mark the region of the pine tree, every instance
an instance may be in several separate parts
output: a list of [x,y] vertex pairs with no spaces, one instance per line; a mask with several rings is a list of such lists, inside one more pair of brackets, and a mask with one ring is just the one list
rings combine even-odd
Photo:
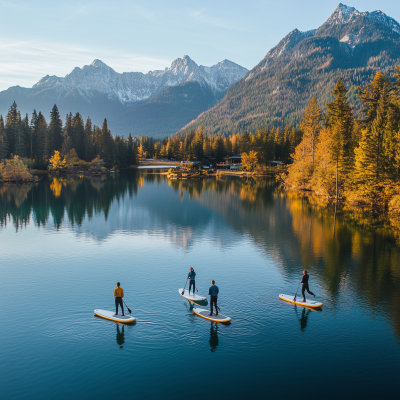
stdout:
[[382,151],[382,145],[385,126],[386,122],[387,104],[387,92],[383,91],[374,114],[375,116],[374,120],[363,130],[359,146],[355,150],[355,163],[353,175],[353,184],[355,187],[356,193],[359,198],[374,205],[385,205],[385,200],[383,196],[382,184],[385,180],[384,171],[384,161]]
[[362,121],[362,127],[364,128],[368,126],[375,120],[381,96],[382,90],[389,90],[391,84],[390,79],[378,71],[375,76],[373,80],[368,84],[364,85],[363,88],[357,87],[359,96],[364,106],[363,112],[365,117]]
[[16,154],[16,149],[17,139],[19,128],[19,115],[16,102],[14,101],[9,110],[7,115],[6,122],[6,132],[9,150],[9,154],[11,153]]
[[58,151],[62,149],[63,141],[63,131],[62,122],[56,103],[51,110],[50,117],[50,122],[48,130],[48,154],[53,154],[56,149]]
[[66,115],[66,121],[64,129],[64,136],[62,152],[65,155],[69,153],[73,148],[74,143],[72,123],[72,113]]
[[29,121],[29,117],[27,113],[24,118],[21,122],[21,126],[23,141],[23,147],[22,151],[24,155],[25,156],[30,157],[30,145],[31,129]]
[[48,130],[46,121],[42,113],[39,112],[36,122],[35,126],[36,134],[36,158],[39,164],[42,164],[47,161],[49,157],[48,150]]
[[5,166],[6,162],[6,158],[8,154],[9,150],[8,149],[8,141],[6,132],[4,124],[4,120],[2,115],[0,115],[0,159],[4,164]]
[[136,165],[136,155],[134,150],[134,146],[133,139],[131,134],[129,134],[127,142],[127,164],[130,165]]
[[249,152],[251,148],[251,140],[250,133],[246,130],[240,137],[239,143],[240,149],[240,153],[249,153]]
[[34,158],[34,154],[36,137],[36,132],[37,114],[36,109],[34,109],[32,114],[31,123],[30,133],[29,140],[29,153],[31,158]]
[[305,146],[311,153],[312,170],[314,167],[314,158],[315,148],[318,140],[318,136],[321,128],[320,125],[322,117],[321,111],[318,106],[315,97],[313,97],[306,109],[303,118],[301,125],[301,129],[303,130],[303,141]]
[[84,134],[84,160],[89,161],[93,160],[94,156],[95,156],[94,151],[94,144],[91,119],[88,117],[85,125]]
[[354,120],[351,106],[349,105],[346,97],[347,93],[347,89],[344,85],[342,78],[340,76],[332,92],[333,98],[330,103],[326,104],[328,112],[326,118],[327,124],[330,129],[332,137],[330,149],[332,156],[335,161],[336,167],[335,179],[336,183],[336,198],[339,199],[339,189],[342,190],[344,186],[344,180],[350,168],[350,149],[352,149],[351,142],[351,138],[353,130],[353,122]]
[[222,162],[225,154],[224,153],[224,140],[221,135],[218,135],[215,139],[213,145],[213,151],[216,164],[217,163]]
[[114,160],[113,161],[114,147],[113,149],[114,142],[109,130],[108,129],[107,119],[104,119],[104,120],[101,132],[100,145],[100,156],[103,160],[107,168],[111,167]]
[[85,149],[84,140],[85,132],[84,125],[82,117],[80,113],[76,113],[73,118],[72,121],[72,148],[76,149],[77,154],[80,159],[84,159],[85,157]]

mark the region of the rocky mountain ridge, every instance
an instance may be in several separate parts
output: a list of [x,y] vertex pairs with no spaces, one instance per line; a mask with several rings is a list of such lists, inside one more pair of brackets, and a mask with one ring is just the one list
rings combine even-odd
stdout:
[[387,74],[391,74],[395,66],[400,64],[400,23],[380,11],[368,12],[360,12],[354,8],[340,3],[324,24],[318,28],[305,32],[294,29],[273,48],[266,55],[255,68],[251,70],[247,76],[230,87],[222,100],[212,108],[201,114],[195,121],[184,128],[184,130],[195,128],[202,123],[209,132],[219,132],[228,133],[246,129],[261,129],[268,124],[278,126],[290,124],[298,126],[305,108],[312,96],[316,96],[322,109],[330,99],[330,93],[338,77],[342,76],[349,89],[349,99],[355,108],[356,114],[360,109],[356,88],[372,79],[378,69]]
[[27,95],[32,96],[47,90],[55,91],[58,97],[64,96],[73,90],[77,91],[81,96],[89,102],[97,93],[106,94],[109,100],[118,101],[125,106],[133,103],[146,100],[154,96],[167,87],[190,81],[198,82],[202,85],[208,85],[217,98],[232,84],[247,74],[248,70],[228,60],[223,61],[210,67],[199,66],[185,54],[184,58],[179,58],[172,62],[171,67],[160,70],[151,71],[146,74],[139,72],[130,72],[118,73],[101,61],[97,59],[81,68],[77,67],[70,73],[63,78],[55,76],[46,76],[33,85],[32,89],[26,89]]
[[[292,31],[273,48],[269,51],[263,60],[253,69],[249,73],[245,80],[250,79],[260,72],[271,66],[275,62],[289,53],[302,41],[307,38],[326,37],[334,37],[344,44],[346,44],[353,49],[356,46],[371,41],[371,33],[370,29],[366,29],[365,21],[379,24],[384,28],[385,34],[391,33],[400,34],[400,25],[398,22],[381,11],[367,12],[360,12],[353,7],[350,7],[340,3],[325,23],[317,29],[310,30],[306,32],[302,32],[297,29]],[[299,58],[303,55],[294,53],[293,58]]]
[[[118,73],[101,61],[96,59],[92,63],[81,68],[77,67],[63,78],[48,75],[39,80],[32,88],[12,87],[0,93],[0,114],[4,115],[15,100],[22,113],[30,113],[35,109],[42,112],[47,118],[54,103],[58,106],[61,114],[80,112],[85,117],[90,116],[95,124],[101,124],[104,118],[108,119],[110,128],[114,134],[128,135],[130,132],[134,135],[167,136],[197,117],[200,113],[214,105],[226,92],[229,87],[247,74],[248,70],[228,60],[224,60],[210,67],[198,65],[188,56],[174,60],[170,67],[163,70],[150,71],[146,74],[139,72],[130,72]],[[179,90],[168,90],[179,85]],[[151,102],[150,106],[146,107],[146,102]],[[161,95],[165,90],[167,95]],[[146,110],[145,117],[142,110]],[[160,103],[155,104],[158,98]],[[162,114],[163,121],[159,120]]]

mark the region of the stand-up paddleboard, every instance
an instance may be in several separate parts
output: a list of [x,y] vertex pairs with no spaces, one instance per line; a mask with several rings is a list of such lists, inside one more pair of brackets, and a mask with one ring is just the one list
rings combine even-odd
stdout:
[[95,311],[94,309],[94,314],[100,317],[110,320],[123,323],[131,323],[137,320],[136,319],[136,318],[126,314],[123,316],[120,314],[116,315],[114,312],[105,310],[96,309]]
[[319,302],[312,300],[310,300],[306,299],[306,302],[303,302],[301,296],[300,297],[301,301],[300,299],[299,301],[297,297],[295,302],[294,300],[294,296],[293,295],[289,295],[279,294],[279,298],[285,301],[287,301],[294,304],[307,307],[315,308],[322,307],[323,304]]
[[193,312],[197,315],[206,319],[219,323],[227,323],[231,321],[231,318],[223,315],[221,314],[209,316],[210,312],[211,311],[203,309],[197,308],[193,308]]
[[188,290],[185,290],[184,294],[182,295],[183,288],[179,289],[179,294],[183,297],[190,301],[202,301],[206,300],[206,297],[200,296],[196,294],[193,294],[192,292],[189,294]]

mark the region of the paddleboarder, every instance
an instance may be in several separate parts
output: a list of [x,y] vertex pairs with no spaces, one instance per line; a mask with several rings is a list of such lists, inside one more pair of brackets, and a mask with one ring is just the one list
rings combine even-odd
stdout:
[[118,306],[121,306],[122,316],[124,316],[124,310],[122,298],[124,297],[124,292],[123,288],[120,287],[120,282],[117,282],[116,285],[116,289],[114,289],[114,293],[116,309],[116,314],[114,315],[118,315]]
[[193,296],[195,293],[195,280],[196,274],[193,268],[191,266],[187,279],[190,279],[189,288],[189,294],[190,296],[190,292],[192,285],[193,287]]
[[305,293],[306,289],[307,291],[307,292],[315,297],[315,294],[310,291],[308,282],[309,280],[309,275],[308,275],[306,270],[304,270],[303,273],[303,277],[300,283],[302,283],[302,288],[303,302],[306,302]]
[[218,299],[219,290],[218,286],[215,285],[215,280],[210,281],[212,285],[209,289],[210,301],[210,312],[209,316],[212,316],[213,314],[213,305],[215,305],[215,314],[218,315],[217,299]]

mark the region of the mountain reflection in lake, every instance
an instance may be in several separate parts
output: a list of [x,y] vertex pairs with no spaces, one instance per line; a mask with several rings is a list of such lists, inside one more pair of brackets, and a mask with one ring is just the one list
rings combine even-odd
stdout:
[[[98,381],[128,379],[139,397],[176,398],[192,389],[191,379],[187,379],[187,364],[210,373],[211,365],[225,385],[214,394],[234,397],[265,393],[265,383],[271,396],[295,395],[304,378],[296,373],[286,384],[287,364],[306,370],[326,371],[310,388],[329,398],[340,395],[344,387],[349,396],[382,395],[382,384],[389,392],[396,387],[396,368],[400,359],[400,238],[396,220],[376,216],[367,210],[334,205],[318,197],[279,189],[274,181],[223,177],[191,182],[171,180],[154,170],[128,170],[102,177],[44,177],[38,183],[19,185],[0,185],[0,253],[2,320],[16,321],[14,310],[25,310],[24,325],[2,324],[0,334],[5,339],[0,351],[0,358],[12,361],[0,367],[5,398],[70,398],[76,395],[103,398],[124,393],[122,388],[98,386]],[[176,291],[184,284],[190,265],[196,269],[199,294],[207,295],[211,279],[216,279],[221,291],[219,303],[223,313],[233,318],[231,326],[217,325],[193,315],[190,306]],[[122,326],[92,316],[94,308],[114,309],[112,291],[117,280],[121,280],[128,304],[137,320],[135,326]],[[312,289],[325,307],[318,311],[296,307],[278,300],[278,293],[294,293],[304,268],[310,271]],[[370,389],[371,379],[379,379],[380,385]],[[208,388],[198,388],[198,395],[207,395]],[[26,384],[16,385],[22,373]],[[330,383],[336,380],[342,383],[334,389]]]

